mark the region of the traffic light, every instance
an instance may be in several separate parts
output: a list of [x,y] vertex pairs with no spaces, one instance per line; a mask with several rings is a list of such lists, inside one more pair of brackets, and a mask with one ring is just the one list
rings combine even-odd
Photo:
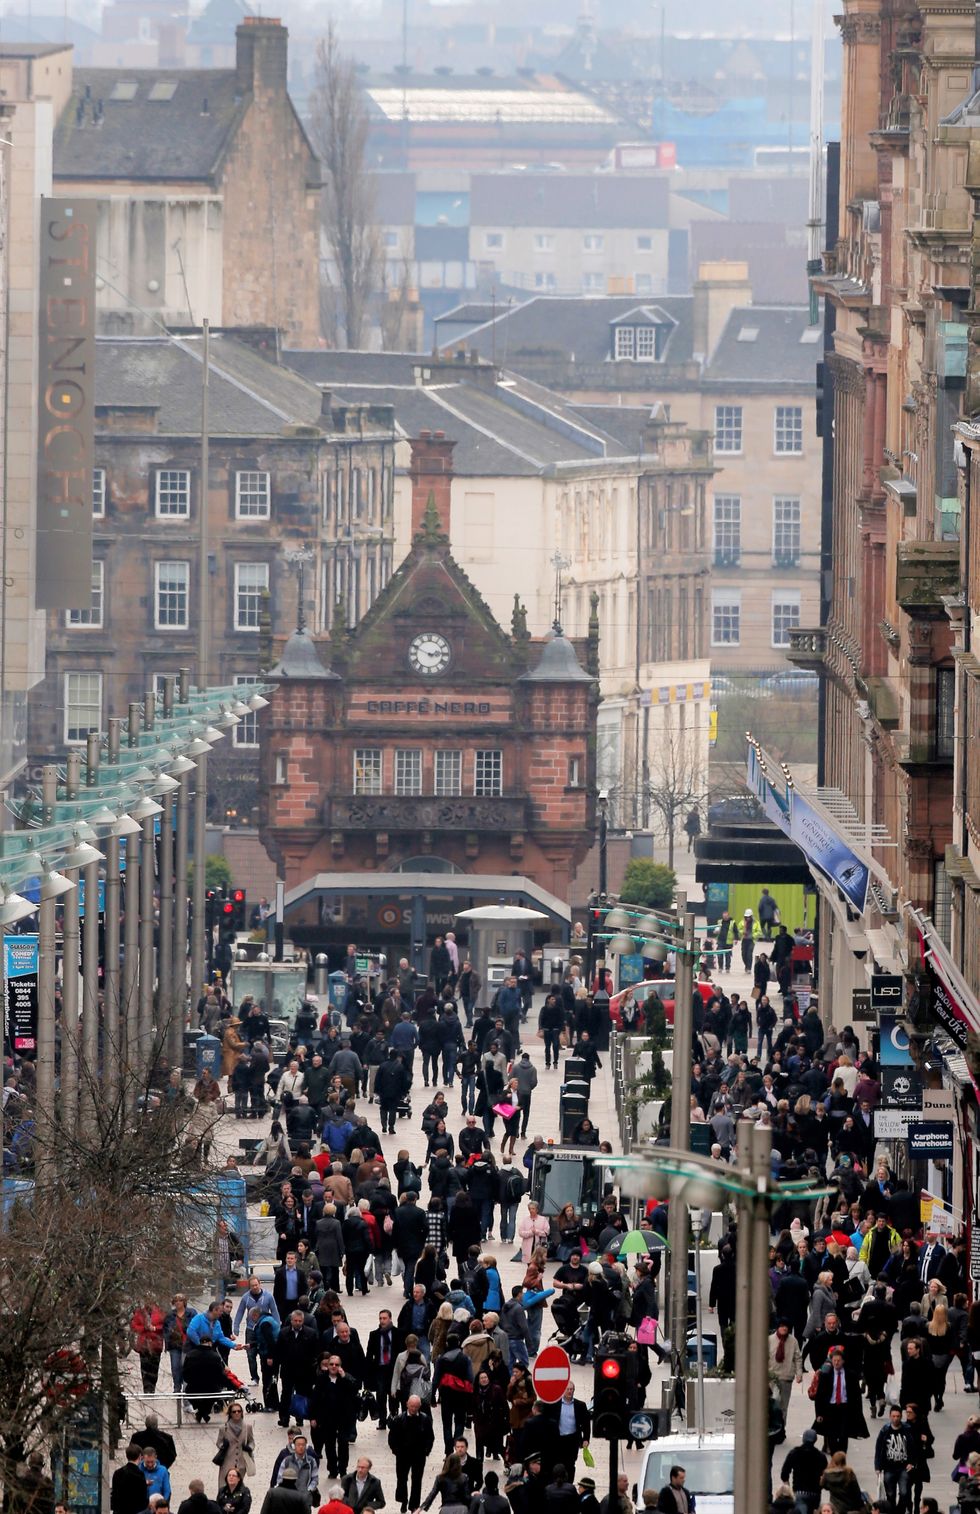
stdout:
[[604,1338],[596,1350],[594,1362],[593,1415],[593,1435],[599,1439],[618,1440],[626,1438],[631,1410],[630,1400],[637,1373],[637,1353],[631,1350],[625,1337],[609,1336]]
[[216,890],[207,890],[205,894],[205,922],[208,930],[212,930],[217,920],[218,894]]
[[236,931],[244,931],[247,927],[246,912],[247,908],[246,891],[241,888],[234,888],[231,892],[231,899],[233,906],[233,924]]

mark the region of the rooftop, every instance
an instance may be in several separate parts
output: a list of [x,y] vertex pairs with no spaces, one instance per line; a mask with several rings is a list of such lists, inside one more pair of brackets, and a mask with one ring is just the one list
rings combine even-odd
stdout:
[[146,178],[157,180],[212,180],[246,107],[235,70],[158,70],[78,69],[74,75],[72,96],[56,128],[54,148],[55,181]]
[[668,226],[670,186],[667,175],[549,174],[503,172],[498,174],[473,174],[470,189],[470,224],[474,226],[547,226],[590,229],[641,228],[645,230]]
[[463,124],[580,124],[613,125],[617,118],[606,107],[578,91],[557,86],[550,88],[518,87],[519,81],[501,81],[497,86],[481,78],[473,84],[462,78],[449,78],[437,83],[371,84],[365,89],[372,115],[391,122]]
[[[96,406],[100,408],[149,408],[157,411],[157,432],[164,435],[197,435],[200,428],[201,336],[188,334],[175,341],[163,336],[152,338],[98,337],[96,343]],[[215,436],[275,436],[287,434],[292,426],[307,425],[329,430],[329,422],[321,417],[322,395],[316,387],[227,335],[215,334],[210,343],[209,406],[212,431]]]

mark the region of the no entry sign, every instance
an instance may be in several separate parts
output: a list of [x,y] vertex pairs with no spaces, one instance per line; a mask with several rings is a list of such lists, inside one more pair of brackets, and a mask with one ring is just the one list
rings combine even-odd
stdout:
[[570,1358],[563,1348],[556,1345],[549,1345],[538,1354],[532,1373],[532,1380],[538,1398],[547,1403],[558,1403],[571,1379],[571,1367]]

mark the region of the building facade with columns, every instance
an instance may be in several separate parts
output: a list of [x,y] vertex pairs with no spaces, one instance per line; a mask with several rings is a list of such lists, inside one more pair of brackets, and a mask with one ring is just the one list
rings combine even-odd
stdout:
[[447,529],[452,482],[452,441],[426,433],[412,442],[413,533],[410,551],[367,614],[351,629],[336,622],[329,638],[316,642],[304,633],[289,638],[270,677],[276,687],[260,723],[265,799],[261,835],[290,891],[326,872],[375,876],[382,894],[393,876],[406,873],[481,874],[512,878],[515,891],[527,881],[559,900],[567,900],[574,871],[591,846],[594,803],[598,636],[576,644],[555,629],[546,639],[534,638],[518,603],[509,632],[496,621],[478,592],[452,557]]

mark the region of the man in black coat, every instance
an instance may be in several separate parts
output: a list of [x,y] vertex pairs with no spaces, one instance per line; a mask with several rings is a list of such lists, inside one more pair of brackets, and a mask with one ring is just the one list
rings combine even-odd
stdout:
[[139,1514],[146,1508],[147,1498],[147,1488],[145,1476],[139,1465],[141,1450],[138,1445],[131,1443],[126,1448],[126,1462],[112,1474],[110,1494],[110,1508],[113,1514]]
[[329,1477],[344,1477],[348,1467],[351,1432],[356,1429],[358,1382],[346,1373],[339,1356],[333,1353],[328,1359],[326,1373],[318,1374],[311,1410],[311,1426],[317,1433],[317,1438],[322,1441]]
[[379,1326],[369,1333],[366,1356],[367,1385],[374,1394],[379,1428],[384,1429],[387,1423],[391,1395],[390,1391],[394,1363],[404,1344],[402,1332],[394,1325],[390,1309],[382,1309],[379,1313]]
[[344,1244],[341,1224],[336,1215],[336,1205],[332,1203],[324,1204],[324,1214],[317,1222],[314,1240],[314,1248],[323,1278],[324,1287],[335,1291],[339,1289],[340,1267],[344,1257]]
[[394,1214],[391,1238],[392,1248],[404,1263],[404,1290],[406,1299],[411,1297],[415,1266],[426,1242],[427,1228],[426,1213],[419,1208],[415,1193],[408,1193]]
[[132,1443],[144,1450],[151,1445],[156,1450],[158,1459],[168,1469],[174,1465],[177,1457],[176,1445],[172,1435],[160,1429],[158,1416],[153,1412],[145,1415],[145,1428],[130,1437]]
[[356,1514],[360,1514],[364,1509],[379,1510],[385,1506],[386,1500],[379,1478],[373,1474],[371,1459],[365,1456],[358,1458],[355,1471],[349,1474],[343,1479],[342,1486],[344,1503]]
[[[318,1349],[317,1331],[306,1325],[302,1310],[294,1310],[279,1334],[276,1346],[276,1360],[281,1377],[279,1424],[285,1427],[289,1425],[293,1393],[298,1392],[308,1398],[311,1390]],[[297,1420],[302,1424],[303,1416],[296,1415]]]
[[346,1291],[348,1296],[352,1296],[356,1285],[363,1296],[367,1296],[370,1290],[367,1285],[365,1270],[368,1259],[371,1253],[371,1240],[370,1233],[363,1217],[358,1208],[351,1208],[346,1215],[342,1227],[343,1242],[345,1253],[346,1281]]
[[409,1072],[396,1050],[390,1048],[387,1062],[381,1064],[378,1068],[375,1080],[375,1095],[380,1106],[382,1133],[394,1134],[397,1105],[404,1097],[410,1087],[411,1079]]
[[811,1291],[803,1277],[796,1273],[786,1272],[781,1276],[775,1294],[774,1305],[777,1318],[786,1320],[798,1341],[802,1341],[809,1311],[810,1295]]
[[850,1438],[868,1438],[868,1432],[863,1413],[858,1371],[845,1367],[844,1351],[834,1350],[829,1359],[819,1370],[815,1403],[815,1427],[823,1434],[829,1454],[841,1449],[846,1452]]
[[406,1514],[407,1509],[418,1510],[422,1499],[422,1481],[427,1459],[434,1446],[434,1430],[431,1415],[416,1394],[408,1398],[405,1410],[391,1419],[388,1430],[388,1444],[395,1457],[396,1473],[395,1501],[400,1504],[400,1514]]
[[555,1420],[546,1414],[544,1404],[538,1399],[532,1406],[530,1414],[524,1424],[515,1434],[515,1451],[518,1458],[526,1464],[533,1454],[540,1458],[542,1476],[546,1483],[551,1480],[553,1469],[557,1461],[558,1431]]
[[803,1431],[800,1445],[792,1449],[784,1460],[780,1473],[781,1480],[789,1483],[797,1497],[808,1510],[815,1510],[820,1502],[820,1478],[828,1463],[828,1457],[816,1446],[817,1434],[811,1427]]

